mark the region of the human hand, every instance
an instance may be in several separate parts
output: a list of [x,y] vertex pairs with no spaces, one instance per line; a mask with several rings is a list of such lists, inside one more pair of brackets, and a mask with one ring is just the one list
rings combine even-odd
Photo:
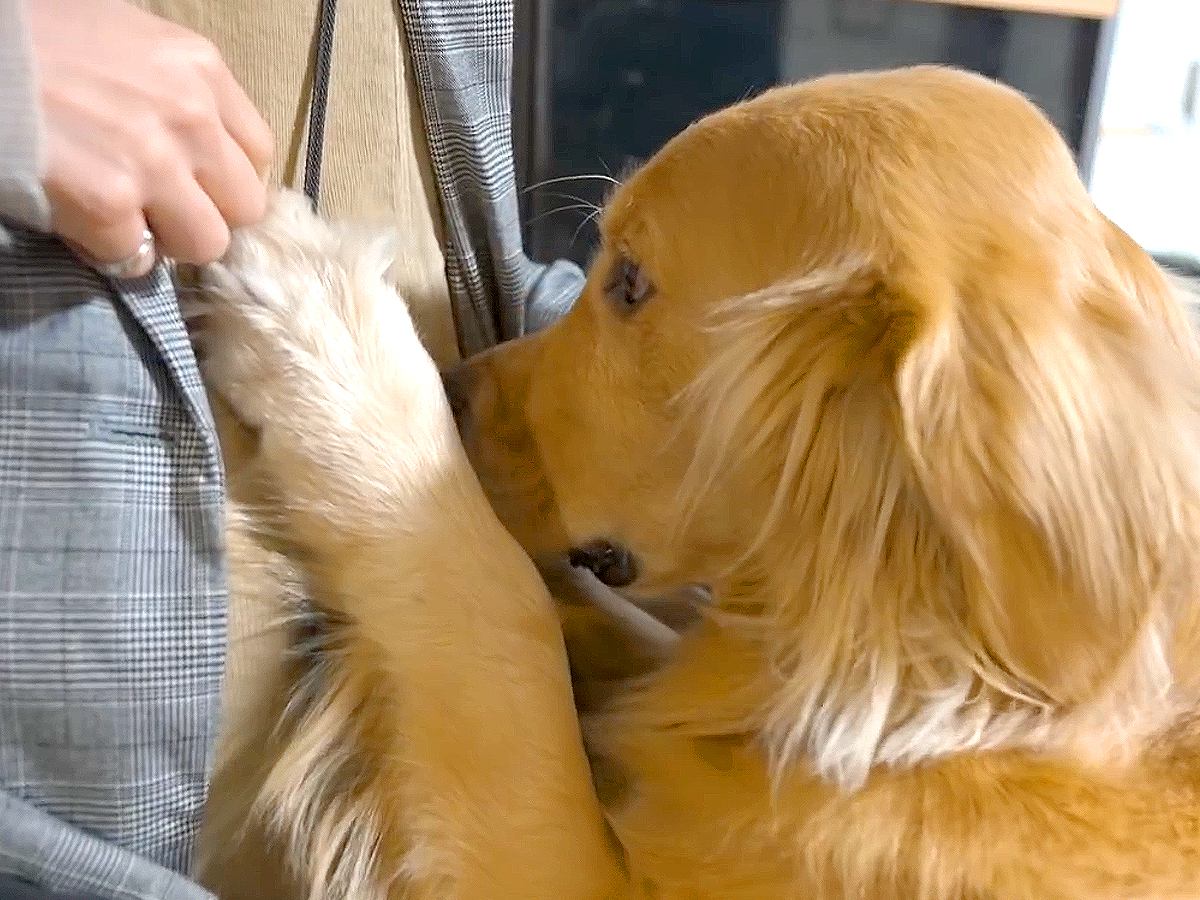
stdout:
[[[146,228],[153,233],[158,252],[183,262],[204,263],[220,258],[230,240],[230,228],[257,222],[266,210],[265,174],[274,146],[270,131],[211,43],[190,31],[119,0],[27,0],[47,152],[44,184],[51,207],[53,230],[95,263],[120,263],[137,255]],[[145,275],[155,261],[151,252],[124,269],[123,276]]]

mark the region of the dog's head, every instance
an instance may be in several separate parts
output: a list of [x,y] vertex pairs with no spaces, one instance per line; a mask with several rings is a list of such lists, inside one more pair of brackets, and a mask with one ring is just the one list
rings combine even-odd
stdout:
[[1171,637],[1200,579],[1200,465],[1196,346],[1181,305],[1156,266],[1091,204],[1064,142],[1040,112],[1016,92],[952,69],[918,69],[825,78],[772,92],[704,119],[681,134],[613,194],[602,219],[603,244],[575,309],[551,329],[483,356],[450,379],[465,442],[502,517],[534,556],[607,543],[628,550],[612,579],[648,595],[698,581],[760,628],[777,691],[764,725],[783,755],[806,752],[821,771],[854,783],[877,761],[899,762],[991,741],[1113,690],[1169,693],[1180,674]]

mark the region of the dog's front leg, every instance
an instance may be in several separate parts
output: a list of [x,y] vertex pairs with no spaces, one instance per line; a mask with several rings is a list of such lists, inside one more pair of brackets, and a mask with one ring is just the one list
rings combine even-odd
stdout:
[[[473,491],[429,506],[421,523],[337,541],[315,551],[309,564],[315,591],[341,618],[330,646],[336,655],[311,737],[302,736],[293,760],[316,760],[325,725],[347,736],[357,758],[351,766],[367,780],[356,786],[358,812],[378,817],[381,865],[401,863],[399,871],[379,871],[385,877],[397,875],[404,896],[504,898],[619,897],[614,860],[582,751],[559,627],[544,587],[530,564]],[[293,772],[285,765],[271,783],[281,800],[310,766],[305,761]]]
[[237,238],[224,264],[208,271],[199,340],[206,377],[259,436],[258,462],[278,502],[281,530],[305,561],[315,602],[327,613],[312,699],[267,784],[266,799],[319,895],[360,899],[379,896],[455,898],[609,898],[624,894],[620,871],[592,785],[572,701],[565,653],[553,606],[533,566],[494,516],[465,458],[432,362],[420,346],[402,302],[385,284],[386,255],[363,239],[333,231],[310,214],[301,199],[284,196],[262,228]]

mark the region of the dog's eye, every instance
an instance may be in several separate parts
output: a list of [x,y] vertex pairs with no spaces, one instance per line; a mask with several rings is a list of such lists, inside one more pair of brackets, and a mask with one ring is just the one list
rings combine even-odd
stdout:
[[607,296],[621,310],[631,310],[639,306],[654,294],[653,286],[638,264],[622,254],[616,259],[604,288]]

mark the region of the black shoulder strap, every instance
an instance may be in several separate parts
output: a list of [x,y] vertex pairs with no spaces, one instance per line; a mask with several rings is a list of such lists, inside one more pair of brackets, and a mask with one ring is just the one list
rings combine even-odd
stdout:
[[313,74],[308,123],[307,147],[306,151],[303,190],[314,206],[318,207],[324,143],[324,137],[334,36],[337,0],[319,0],[318,30],[315,48]]

